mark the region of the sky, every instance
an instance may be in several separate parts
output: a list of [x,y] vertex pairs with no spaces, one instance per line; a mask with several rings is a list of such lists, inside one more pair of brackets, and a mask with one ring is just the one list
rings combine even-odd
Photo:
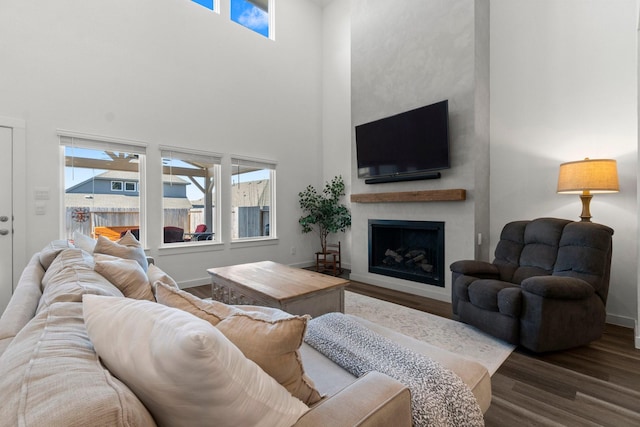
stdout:
[[[268,13],[255,6],[247,0],[230,0],[231,8],[231,20],[240,24],[266,37],[269,37],[268,25],[269,23]],[[191,0],[209,9],[214,10],[214,0]]]

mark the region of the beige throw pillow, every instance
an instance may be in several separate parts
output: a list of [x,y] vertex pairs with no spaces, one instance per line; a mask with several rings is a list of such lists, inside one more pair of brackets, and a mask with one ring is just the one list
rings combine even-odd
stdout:
[[158,282],[156,288],[156,298],[159,303],[184,310],[214,325],[250,359],[257,363],[260,367],[288,390],[294,396],[310,405],[319,401],[321,397],[311,379],[305,374],[299,350],[305,334],[308,316],[296,316],[277,309],[262,307],[245,310],[215,301],[204,301],[187,292],[173,288]]
[[147,275],[137,261],[129,259],[124,259],[106,255],[98,254],[95,258],[95,271],[104,277],[121,291],[125,297],[136,299],[143,299],[153,301],[155,300]]
[[116,242],[113,242],[103,236],[99,236],[94,249],[94,254],[105,254],[127,259],[132,259],[137,261],[146,273],[148,266],[148,262],[144,251],[139,241],[132,235],[130,231],[128,231],[121,239]]
[[175,288],[179,289],[177,282],[170,276],[161,269],[154,264],[149,264],[147,272],[147,276],[149,281],[152,285],[155,293],[155,282],[159,281]]
[[128,386],[150,411],[159,426],[265,426],[288,427],[295,423],[309,408],[293,397],[280,385],[240,352],[223,334],[209,323],[182,311],[147,301],[87,295],[83,302],[85,321],[88,333],[100,358],[108,369]]

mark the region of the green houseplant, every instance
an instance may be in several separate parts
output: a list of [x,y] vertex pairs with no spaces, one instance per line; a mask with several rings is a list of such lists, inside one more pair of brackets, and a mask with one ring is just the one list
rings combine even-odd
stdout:
[[340,203],[341,197],[345,195],[345,185],[341,176],[336,176],[331,181],[326,183],[324,188],[320,194],[312,185],[307,186],[305,190],[299,193],[299,203],[304,215],[299,218],[299,222],[302,227],[302,232],[307,233],[313,231],[317,232],[320,238],[322,252],[326,254],[327,236],[331,233],[336,233],[339,231],[344,231],[351,226],[351,215],[349,210],[346,205]]

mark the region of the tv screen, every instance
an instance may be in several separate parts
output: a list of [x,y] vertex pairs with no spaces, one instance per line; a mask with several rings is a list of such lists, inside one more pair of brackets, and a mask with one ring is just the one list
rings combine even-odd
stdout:
[[448,100],[439,102],[367,123],[355,127],[358,174],[359,178],[394,177],[410,179],[420,175],[450,167],[448,125]]

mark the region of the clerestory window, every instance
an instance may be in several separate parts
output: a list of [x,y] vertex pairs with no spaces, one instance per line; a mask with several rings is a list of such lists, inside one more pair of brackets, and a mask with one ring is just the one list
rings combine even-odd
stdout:
[[231,20],[251,30],[268,38],[274,39],[274,35],[272,22],[273,16],[273,0],[230,0]]
[[217,6],[218,1],[216,0],[191,0],[194,2],[200,5],[213,11],[218,11],[218,4]]

